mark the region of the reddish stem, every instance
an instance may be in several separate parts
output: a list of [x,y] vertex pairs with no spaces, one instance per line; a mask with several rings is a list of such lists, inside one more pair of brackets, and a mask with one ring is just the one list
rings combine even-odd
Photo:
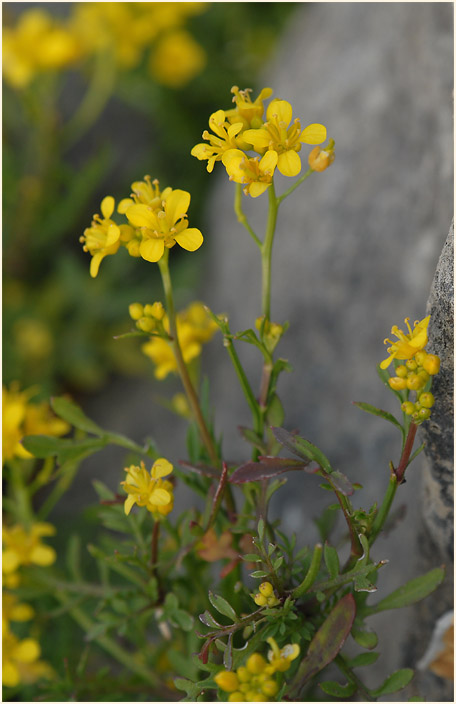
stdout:
[[404,481],[404,477],[405,471],[409,462],[411,453],[413,447],[418,426],[412,422],[410,426],[400,461],[398,466],[395,472],[399,485]]

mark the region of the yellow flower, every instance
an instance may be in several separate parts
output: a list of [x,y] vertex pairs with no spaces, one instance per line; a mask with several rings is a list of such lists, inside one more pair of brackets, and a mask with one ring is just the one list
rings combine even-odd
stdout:
[[326,139],[326,128],[322,125],[317,123],[309,125],[301,131],[300,120],[296,118],[290,126],[292,115],[292,107],[290,103],[284,100],[275,99],[269,104],[266,114],[267,120],[261,128],[246,130],[242,136],[245,141],[253,146],[254,150],[262,154],[267,150],[277,151],[278,156],[277,168],[283,175],[291,177],[296,176],[301,170],[301,161],[298,154],[302,143],[314,145],[321,143]]
[[126,480],[121,483],[128,495],[124,506],[125,514],[128,516],[133,505],[144,506],[152,513],[155,519],[159,519],[161,516],[165,516],[173,509],[173,487],[170,481],[161,478],[168,475],[174,470],[172,464],[164,458],[159,458],[154,463],[148,474],[143,461],[139,467],[134,465],[124,469],[127,473]]
[[159,41],[157,46],[151,55],[149,63],[149,69],[158,82],[173,88],[181,88],[202,71],[206,63],[206,54],[204,50],[187,31],[182,29],[168,33]]
[[295,644],[287,644],[280,650],[274,638],[271,637],[266,639],[272,649],[268,654],[268,659],[275,671],[285,672],[289,669],[292,661],[298,657],[300,653],[299,645]]
[[[202,350],[202,344],[209,341],[217,330],[217,326],[207,314],[202,303],[195,302],[186,309],[177,314],[176,320],[177,334],[184,361],[188,363],[200,355]],[[155,377],[162,380],[171,372],[177,372],[178,368],[171,341],[160,336],[155,336],[142,346],[142,351],[155,363]],[[168,317],[164,316],[162,320],[164,332],[169,333],[169,324]]]
[[238,143],[236,137],[243,128],[243,123],[239,122],[231,124],[227,121],[223,110],[218,110],[209,117],[209,125],[215,134],[212,134],[206,130],[202,133],[202,138],[209,141],[209,144],[200,143],[194,146],[191,151],[191,155],[200,160],[208,159],[207,170],[210,174],[213,170],[215,161],[220,161],[224,153],[229,149],[238,149],[242,144]]
[[230,179],[238,183],[245,184],[244,193],[254,198],[265,192],[272,182],[275,168],[279,159],[276,151],[268,151],[260,160],[259,157],[249,158],[240,150],[235,149],[226,151],[223,155],[222,161],[225,166]]
[[106,196],[101,203],[101,211],[103,218],[98,214],[94,214],[91,227],[85,229],[83,236],[80,237],[80,241],[84,243],[83,250],[89,252],[92,256],[90,267],[90,274],[93,278],[97,276],[100,264],[105,256],[115,254],[119,249],[121,237],[121,228],[110,218],[114,211],[115,203],[113,196]]
[[3,31],[3,73],[6,81],[16,88],[24,88],[41,72],[61,69],[69,65],[79,58],[80,48],[77,39],[68,31],[51,18],[49,14],[40,9],[33,9],[22,13],[15,28],[5,27]]
[[335,158],[335,154],[334,147],[335,143],[333,139],[330,139],[327,146],[323,149],[318,146],[311,151],[308,158],[308,164],[314,171],[321,172],[328,168],[333,162]]
[[172,248],[177,242],[180,246],[188,251],[195,251],[203,244],[203,237],[199,229],[188,227],[187,211],[189,206],[191,197],[189,193],[179,189],[174,189],[162,204],[162,210],[143,203],[136,203],[127,208],[125,213],[131,224],[135,227],[140,228],[142,239],[139,249],[141,257],[149,262],[158,262],[164,254],[165,247]]
[[18,524],[11,527],[3,526],[2,531],[2,538],[4,546],[2,557],[2,569],[5,574],[8,575],[16,571],[20,566],[34,564],[41,566],[48,566],[54,563],[56,559],[56,553],[53,548],[40,542],[42,537],[54,535],[56,531],[53,525],[46,523],[34,523],[30,530],[26,530],[22,525]]
[[30,397],[36,393],[36,389],[29,389],[20,393],[18,383],[12,383],[9,390],[4,387],[2,389],[2,404],[3,426],[2,430],[3,462],[14,457],[27,458],[34,457],[19,443],[24,435],[41,434],[59,436],[66,434],[70,429],[69,424],[53,415],[48,403],[44,402],[33,404],[29,402]]
[[396,326],[392,326],[391,333],[398,338],[398,342],[393,342],[389,339],[385,339],[384,344],[392,345],[386,349],[390,356],[385,360],[380,363],[380,369],[386,369],[394,358],[401,360],[410,359],[419,351],[425,347],[428,341],[427,332],[430,316],[428,316],[420,321],[415,321],[413,332],[410,326],[408,317],[405,320],[409,334],[406,334]]
[[242,122],[244,128],[257,128],[261,126],[264,120],[262,120],[264,109],[263,101],[271,96],[274,91],[270,88],[263,88],[257,98],[253,102],[250,95],[251,89],[240,90],[237,86],[233,86],[231,91],[234,95],[233,101],[237,107],[225,111],[225,117],[231,123]]
[[2,610],[3,628],[9,627],[8,625],[10,621],[19,622],[29,621],[34,615],[34,609],[28,604],[18,602],[18,598],[16,594],[7,592],[3,592],[2,597]]

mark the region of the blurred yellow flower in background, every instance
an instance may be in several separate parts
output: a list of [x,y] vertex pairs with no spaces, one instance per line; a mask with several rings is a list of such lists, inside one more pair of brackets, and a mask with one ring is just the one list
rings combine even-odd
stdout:
[[42,434],[57,436],[65,435],[70,429],[70,425],[65,421],[55,416],[47,402],[30,403],[30,398],[36,394],[37,387],[20,392],[18,383],[12,383],[9,389],[2,387],[2,444],[3,462],[15,457],[24,458],[34,457],[21,445],[20,441],[25,435]]
[[195,40],[188,31],[182,29],[164,35],[151,54],[149,62],[149,68],[152,75],[158,82],[173,88],[179,88],[186,84],[203,70],[207,61],[206,52]]
[[15,572],[20,566],[33,564],[43,566],[48,566],[54,563],[56,559],[56,551],[51,547],[42,543],[41,538],[54,535],[56,531],[53,525],[46,523],[34,523],[29,530],[20,524],[17,524],[10,527],[3,525],[2,532],[2,539],[4,548],[2,555],[2,567],[3,573],[8,574]]
[[81,53],[80,45],[76,37],[61,24],[52,18],[50,14],[40,9],[32,9],[21,14],[15,27],[4,27],[2,32],[3,74],[6,81],[16,88],[24,88],[32,81],[37,74],[48,71],[57,70],[68,67],[80,57]]

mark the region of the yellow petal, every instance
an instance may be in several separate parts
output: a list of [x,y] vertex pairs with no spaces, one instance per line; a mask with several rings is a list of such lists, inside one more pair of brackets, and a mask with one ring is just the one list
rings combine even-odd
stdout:
[[126,210],[133,205],[134,205],[134,201],[130,198],[123,198],[119,203],[117,209],[118,213],[123,214],[125,214]]
[[301,161],[299,156],[294,150],[291,150],[279,155],[277,167],[281,174],[290,177],[296,176],[301,170]]
[[227,132],[230,139],[234,138],[241,130],[243,126],[243,124],[238,122],[237,123],[231,124],[228,128]]
[[177,235],[175,237],[176,242],[183,248],[188,251],[195,251],[202,245],[203,241],[203,236],[199,229],[195,228],[187,228]]
[[168,475],[173,471],[173,466],[166,458],[160,458],[155,461],[151,470],[151,476],[155,480]]
[[209,150],[208,149],[208,145],[203,143],[199,143],[193,147],[190,154],[200,160],[203,160],[208,158],[210,154]]
[[225,114],[223,110],[218,110],[210,116],[209,121],[209,125],[213,131],[220,137],[225,138],[225,134],[223,128],[225,121]]
[[94,278],[97,276],[99,269],[100,264],[105,255],[105,253],[101,252],[97,252],[92,258],[90,265],[90,276]]
[[3,659],[2,672],[2,684],[8,687],[14,687],[18,685],[20,681],[20,677],[19,672],[16,666],[10,660],[6,660],[5,655]]
[[55,550],[51,547],[46,545],[37,545],[32,551],[30,555],[30,560],[35,564],[42,566],[47,566],[53,564],[56,559],[56,554]]
[[261,172],[271,171],[273,172],[278,162],[278,153],[273,150],[269,150],[261,159],[259,163],[259,168]]
[[2,555],[2,569],[3,573],[7,574],[11,574],[18,568],[20,564],[20,560],[18,554],[14,551],[10,549],[6,549]]
[[115,205],[115,199],[111,196],[106,196],[101,203],[101,210],[102,214],[105,219],[109,219],[113,213]]
[[270,137],[268,131],[262,128],[257,129],[250,129],[243,132],[242,137],[245,142],[252,145],[255,151],[264,149],[268,147],[270,141]]
[[108,247],[114,244],[119,240],[121,232],[119,227],[114,224],[109,225],[107,232],[105,247]]
[[170,503],[172,499],[172,497],[170,493],[164,489],[158,488],[153,490],[149,499],[149,504],[160,506],[164,506]]
[[38,642],[31,638],[27,638],[20,642],[14,651],[14,659],[18,660],[19,662],[28,663],[35,661],[39,656],[41,651]]
[[167,216],[173,225],[184,215],[186,214],[190,203],[190,193],[179,189],[174,189],[165,202],[165,211]]
[[153,228],[154,224],[154,220],[152,211],[150,207],[144,204],[135,204],[127,209],[126,215],[131,224],[137,227],[146,227]]
[[11,613],[11,621],[21,622],[30,620],[34,616],[34,612],[33,608],[29,605],[24,603],[25,604],[18,604],[13,607]]
[[388,359],[384,360],[380,363],[380,368],[383,370],[387,368],[390,364],[393,359],[394,359],[395,355],[393,353]]
[[156,262],[160,260],[163,255],[164,251],[164,240],[162,239],[150,238],[141,242],[140,249],[140,253],[141,257],[147,261]]
[[320,144],[325,141],[327,133],[326,127],[324,125],[317,123],[313,123],[305,128],[302,132],[299,141],[310,145],[316,145]]
[[56,534],[56,530],[55,526],[49,523],[43,522],[37,522],[32,527],[32,535],[41,537],[48,536],[52,536]]
[[249,185],[249,195],[253,198],[255,198],[264,193],[271,184],[269,183],[255,182]]
[[283,100],[275,99],[269,105],[267,109],[267,120],[271,120],[276,117],[280,122],[284,122],[288,126],[291,121],[292,117],[292,108],[291,104],[287,101]]
[[127,516],[128,516],[131,510],[131,509],[135,503],[135,496],[131,494],[129,494],[125,502],[124,507],[124,511]]

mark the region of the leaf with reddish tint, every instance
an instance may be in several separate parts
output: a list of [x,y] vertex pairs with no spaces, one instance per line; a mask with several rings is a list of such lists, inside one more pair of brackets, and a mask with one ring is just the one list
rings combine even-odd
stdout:
[[325,471],[329,474],[333,471],[329,461],[321,450],[310,442],[296,434],[291,433],[282,428],[272,427],[271,429],[277,441],[296,455],[301,458],[313,460]]
[[292,696],[297,695],[306,682],[335,659],[342,647],[351,630],[356,613],[356,604],[352,594],[346,594],[335,606],[314,636],[309,646],[306,656],[300,665],[295,680],[297,684],[293,687]]
[[229,479],[231,483],[238,484],[253,481],[257,481],[271,478],[288,471],[304,469],[308,465],[309,461],[295,460],[286,458],[264,457],[260,457],[258,462],[248,462],[242,465],[235,470]]

